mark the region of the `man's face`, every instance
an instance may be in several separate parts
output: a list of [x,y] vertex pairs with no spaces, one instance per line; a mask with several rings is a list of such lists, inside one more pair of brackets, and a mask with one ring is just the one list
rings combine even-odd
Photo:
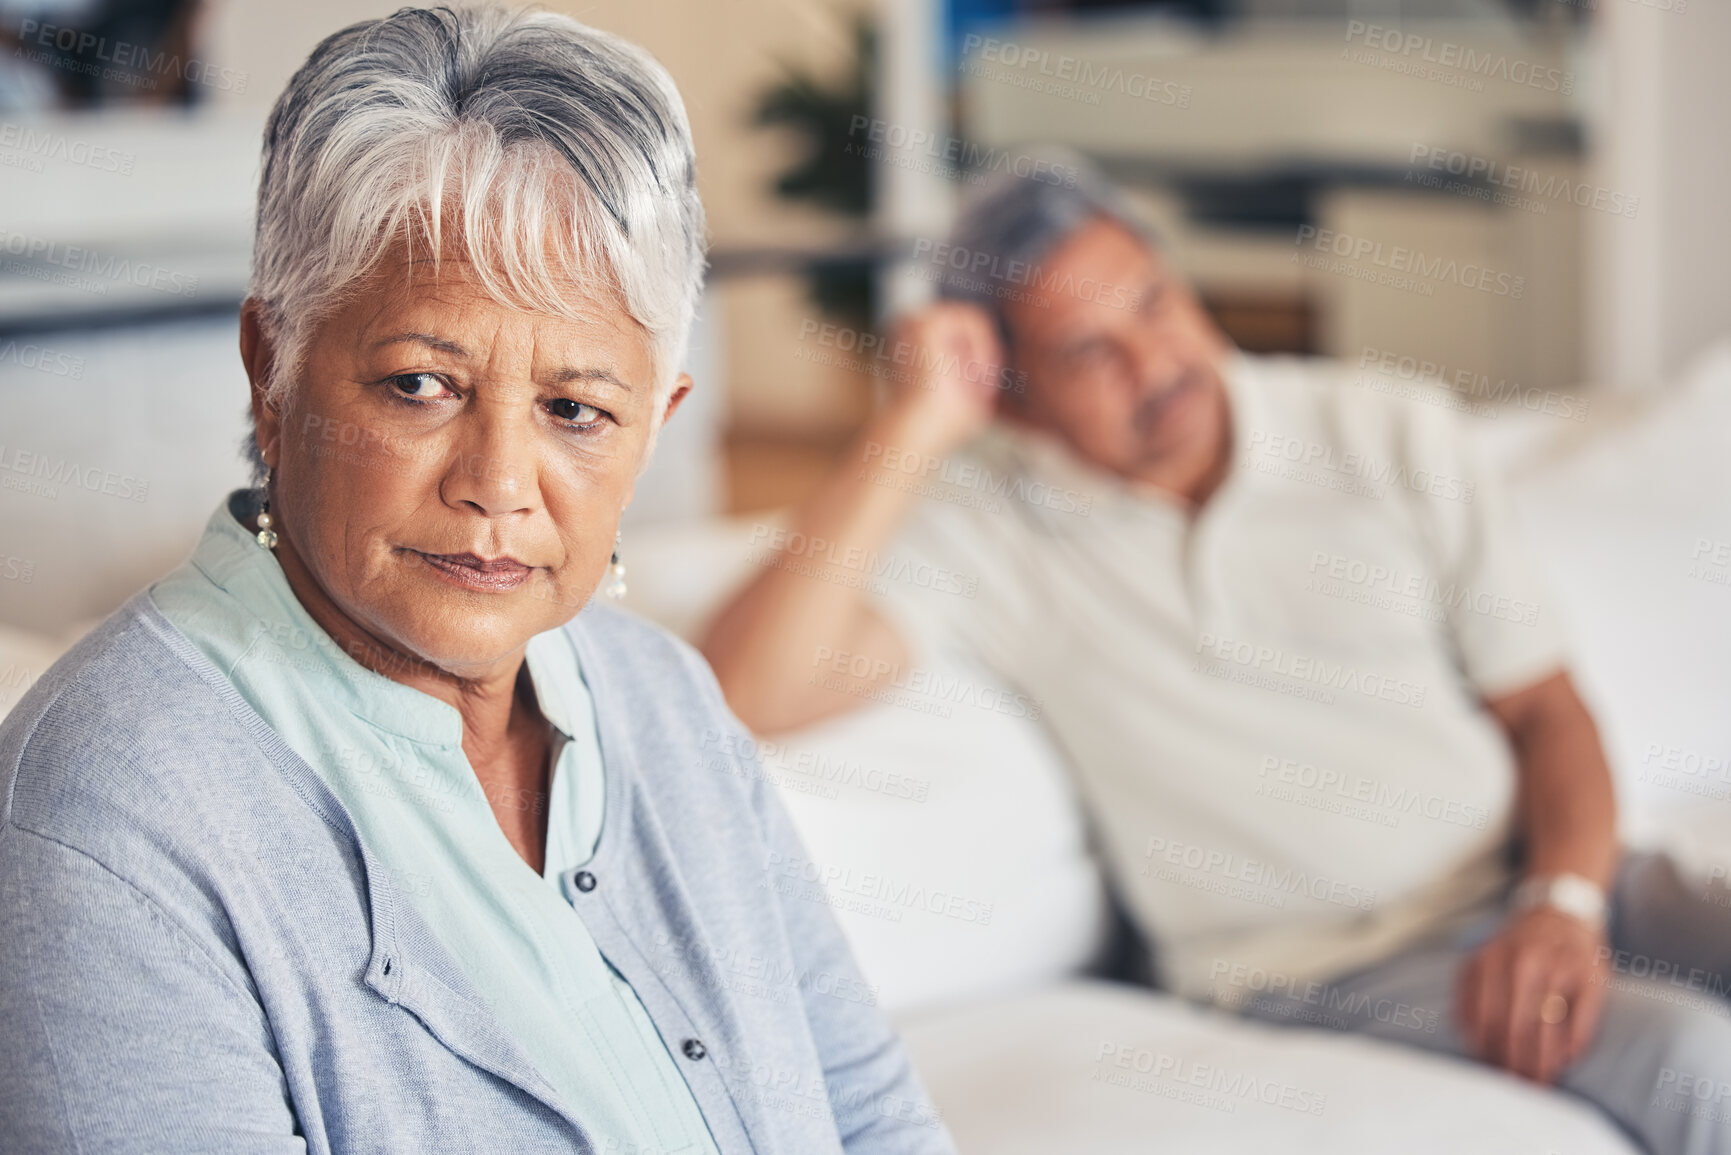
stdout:
[[1039,284],[1050,285],[1034,299],[1015,300],[1006,308],[1014,364],[1027,374],[1028,388],[1014,416],[1065,441],[1074,452],[1103,470],[1182,491],[1190,478],[1216,460],[1229,430],[1225,394],[1218,367],[1229,346],[1190,291],[1143,241],[1119,223],[1100,217],[1076,230],[1041,262]]

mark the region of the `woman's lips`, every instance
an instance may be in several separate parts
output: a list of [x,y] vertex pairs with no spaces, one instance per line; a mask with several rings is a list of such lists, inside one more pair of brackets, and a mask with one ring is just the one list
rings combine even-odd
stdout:
[[532,568],[512,558],[483,559],[473,554],[441,555],[412,551],[442,577],[468,589],[486,592],[503,592],[516,589],[527,581]]

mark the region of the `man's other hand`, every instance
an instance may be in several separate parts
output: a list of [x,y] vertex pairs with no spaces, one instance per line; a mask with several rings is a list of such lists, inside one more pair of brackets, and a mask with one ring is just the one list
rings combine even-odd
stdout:
[[1462,967],[1457,1012],[1468,1046],[1485,1061],[1548,1086],[1587,1047],[1595,1034],[1606,993],[1604,933],[1571,915],[1540,906],[1515,916]]

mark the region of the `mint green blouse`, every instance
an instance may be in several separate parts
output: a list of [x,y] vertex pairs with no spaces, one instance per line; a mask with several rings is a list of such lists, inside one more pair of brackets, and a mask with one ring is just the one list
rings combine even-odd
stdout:
[[[592,857],[603,819],[603,768],[592,703],[570,638],[558,629],[531,638],[525,656],[540,709],[555,729],[544,872],[538,878],[507,840],[461,746],[462,720],[454,707],[358,665],[317,625],[293,593],[273,553],[260,547],[225,502],[211,517],[192,558],[149,591],[159,610],[226,674],[239,693],[325,781],[354,817],[361,839],[382,861],[574,1116],[586,1120],[598,1150],[714,1155],[717,1149],[687,1084],[633,989],[605,961],[561,887],[561,878]],[[537,799],[503,799],[506,805],[535,806]]]

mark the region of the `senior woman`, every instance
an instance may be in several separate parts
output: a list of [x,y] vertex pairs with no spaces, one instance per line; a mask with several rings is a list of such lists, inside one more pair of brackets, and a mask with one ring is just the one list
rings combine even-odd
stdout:
[[559,16],[409,9],[341,31],[317,47],[277,103],[266,130],[253,281],[241,324],[262,485],[221,502],[189,562],[128,604],[56,666],[0,729],[0,1150],[186,1152],[948,1152],[950,1143],[822,903],[775,888],[776,866],[801,859],[796,836],[756,767],[734,761],[736,724],[694,652],[647,625],[588,603],[615,559],[616,526],[659,428],[691,385],[677,370],[702,274],[702,221],[685,112],[668,75],[639,49]]

